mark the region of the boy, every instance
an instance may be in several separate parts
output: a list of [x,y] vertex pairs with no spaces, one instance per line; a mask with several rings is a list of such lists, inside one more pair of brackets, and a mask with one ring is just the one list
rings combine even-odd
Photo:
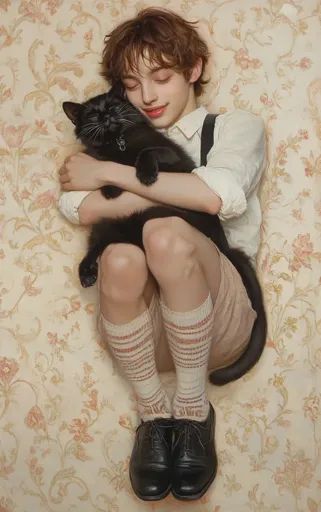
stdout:
[[[200,498],[215,479],[217,464],[214,438],[215,412],[206,395],[207,370],[225,366],[236,360],[246,347],[256,315],[252,308],[238,272],[210,239],[178,217],[149,220],[143,227],[144,251],[130,244],[113,244],[104,251],[99,262],[100,313],[99,326],[112,354],[132,385],[136,394],[141,422],[137,429],[130,465],[130,478],[135,494],[145,500],[162,500],[171,490],[175,498],[189,500]],[[220,215],[230,245],[242,248],[254,261],[258,246],[261,214],[256,191],[264,165],[264,126],[261,119],[245,111],[235,111],[218,116],[214,136],[214,149],[210,150],[206,166],[197,167],[190,173],[159,173],[157,182],[147,188],[138,181],[133,167],[96,160],[81,152],[67,159],[59,172],[63,192],[59,204],[62,213],[73,223],[91,224],[103,216],[112,217],[128,214],[155,204],[168,204]],[[111,86],[120,79],[124,87],[126,96],[153,124],[186,149],[195,162],[200,162],[200,134],[207,111],[195,101],[204,88],[203,72],[209,56],[207,45],[200,39],[193,25],[171,11],[155,8],[147,8],[117,27],[106,37],[103,58],[103,75]],[[176,370],[177,384],[172,404],[161,383],[158,371]],[[126,190],[118,199],[106,201],[97,188],[107,184],[114,184]]]

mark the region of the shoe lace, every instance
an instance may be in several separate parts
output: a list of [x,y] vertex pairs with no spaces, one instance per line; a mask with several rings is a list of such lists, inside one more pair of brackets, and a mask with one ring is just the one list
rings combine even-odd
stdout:
[[183,438],[182,446],[184,450],[189,450],[189,443],[194,435],[197,439],[203,449],[206,449],[201,437],[201,430],[206,430],[206,428],[199,424],[199,422],[191,420],[180,420],[180,431],[175,443],[176,444]]
[[[171,422],[168,422],[168,424],[164,423],[161,424],[161,429],[159,424],[153,420],[149,420],[151,421],[148,421],[149,427],[146,437],[149,440],[151,440],[151,444],[153,448],[154,446],[157,442],[162,441],[166,442],[164,435],[166,429],[172,429],[173,426]],[[138,427],[139,429],[143,424],[143,423]]]

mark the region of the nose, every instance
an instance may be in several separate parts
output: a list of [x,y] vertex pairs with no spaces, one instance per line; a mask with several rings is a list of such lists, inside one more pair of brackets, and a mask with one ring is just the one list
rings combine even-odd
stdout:
[[156,99],[157,101],[157,93],[152,83],[148,82],[150,83],[143,83],[142,86],[142,97],[143,103],[147,105],[153,103]]

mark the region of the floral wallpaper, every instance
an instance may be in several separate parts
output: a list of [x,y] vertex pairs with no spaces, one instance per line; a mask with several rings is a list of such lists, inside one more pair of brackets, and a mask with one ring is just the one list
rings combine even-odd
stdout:
[[[119,0],[0,0],[0,238],[0,512],[124,512],[191,510],[195,512],[321,512],[321,149],[320,0],[182,0],[154,2]],[[199,30],[213,51],[208,71],[212,79],[201,102],[217,113],[236,108],[255,112],[265,120],[268,143],[267,169],[259,192],[263,211],[262,237],[257,266],[263,288],[269,321],[268,344],[260,363],[241,380],[218,389],[209,385],[209,395],[217,414],[216,439],[220,467],[214,484],[200,500],[189,503],[177,501],[170,495],[163,501],[149,503],[139,500],[132,492],[128,476],[128,464],[138,419],[136,405],[130,386],[119,375],[100,339],[96,328],[97,288],[81,289],[76,270],[84,252],[88,228],[70,225],[56,209],[60,191],[57,171],[66,156],[78,149],[69,123],[62,111],[61,102],[69,99],[82,100],[105,90],[99,67],[104,35],[122,20],[148,5],[167,6],[190,20],[199,19]],[[169,392],[174,392],[175,374],[160,375]]]

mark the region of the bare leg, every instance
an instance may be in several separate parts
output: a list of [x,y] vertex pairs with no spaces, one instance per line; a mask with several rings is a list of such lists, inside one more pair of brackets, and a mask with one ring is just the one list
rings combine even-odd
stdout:
[[159,219],[153,219],[145,224],[143,232],[143,239],[147,262],[150,269],[160,286],[160,293],[167,306],[176,311],[188,311],[197,307],[205,300],[210,290],[214,302],[218,292],[220,282],[219,257],[217,250],[212,242],[205,236],[180,218],[172,217]]
[[103,316],[111,322],[118,324],[129,322],[141,313],[149,306],[151,299],[157,288],[157,284],[151,273],[149,272],[143,252],[131,244],[110,244],[100,258],[100,306]]

